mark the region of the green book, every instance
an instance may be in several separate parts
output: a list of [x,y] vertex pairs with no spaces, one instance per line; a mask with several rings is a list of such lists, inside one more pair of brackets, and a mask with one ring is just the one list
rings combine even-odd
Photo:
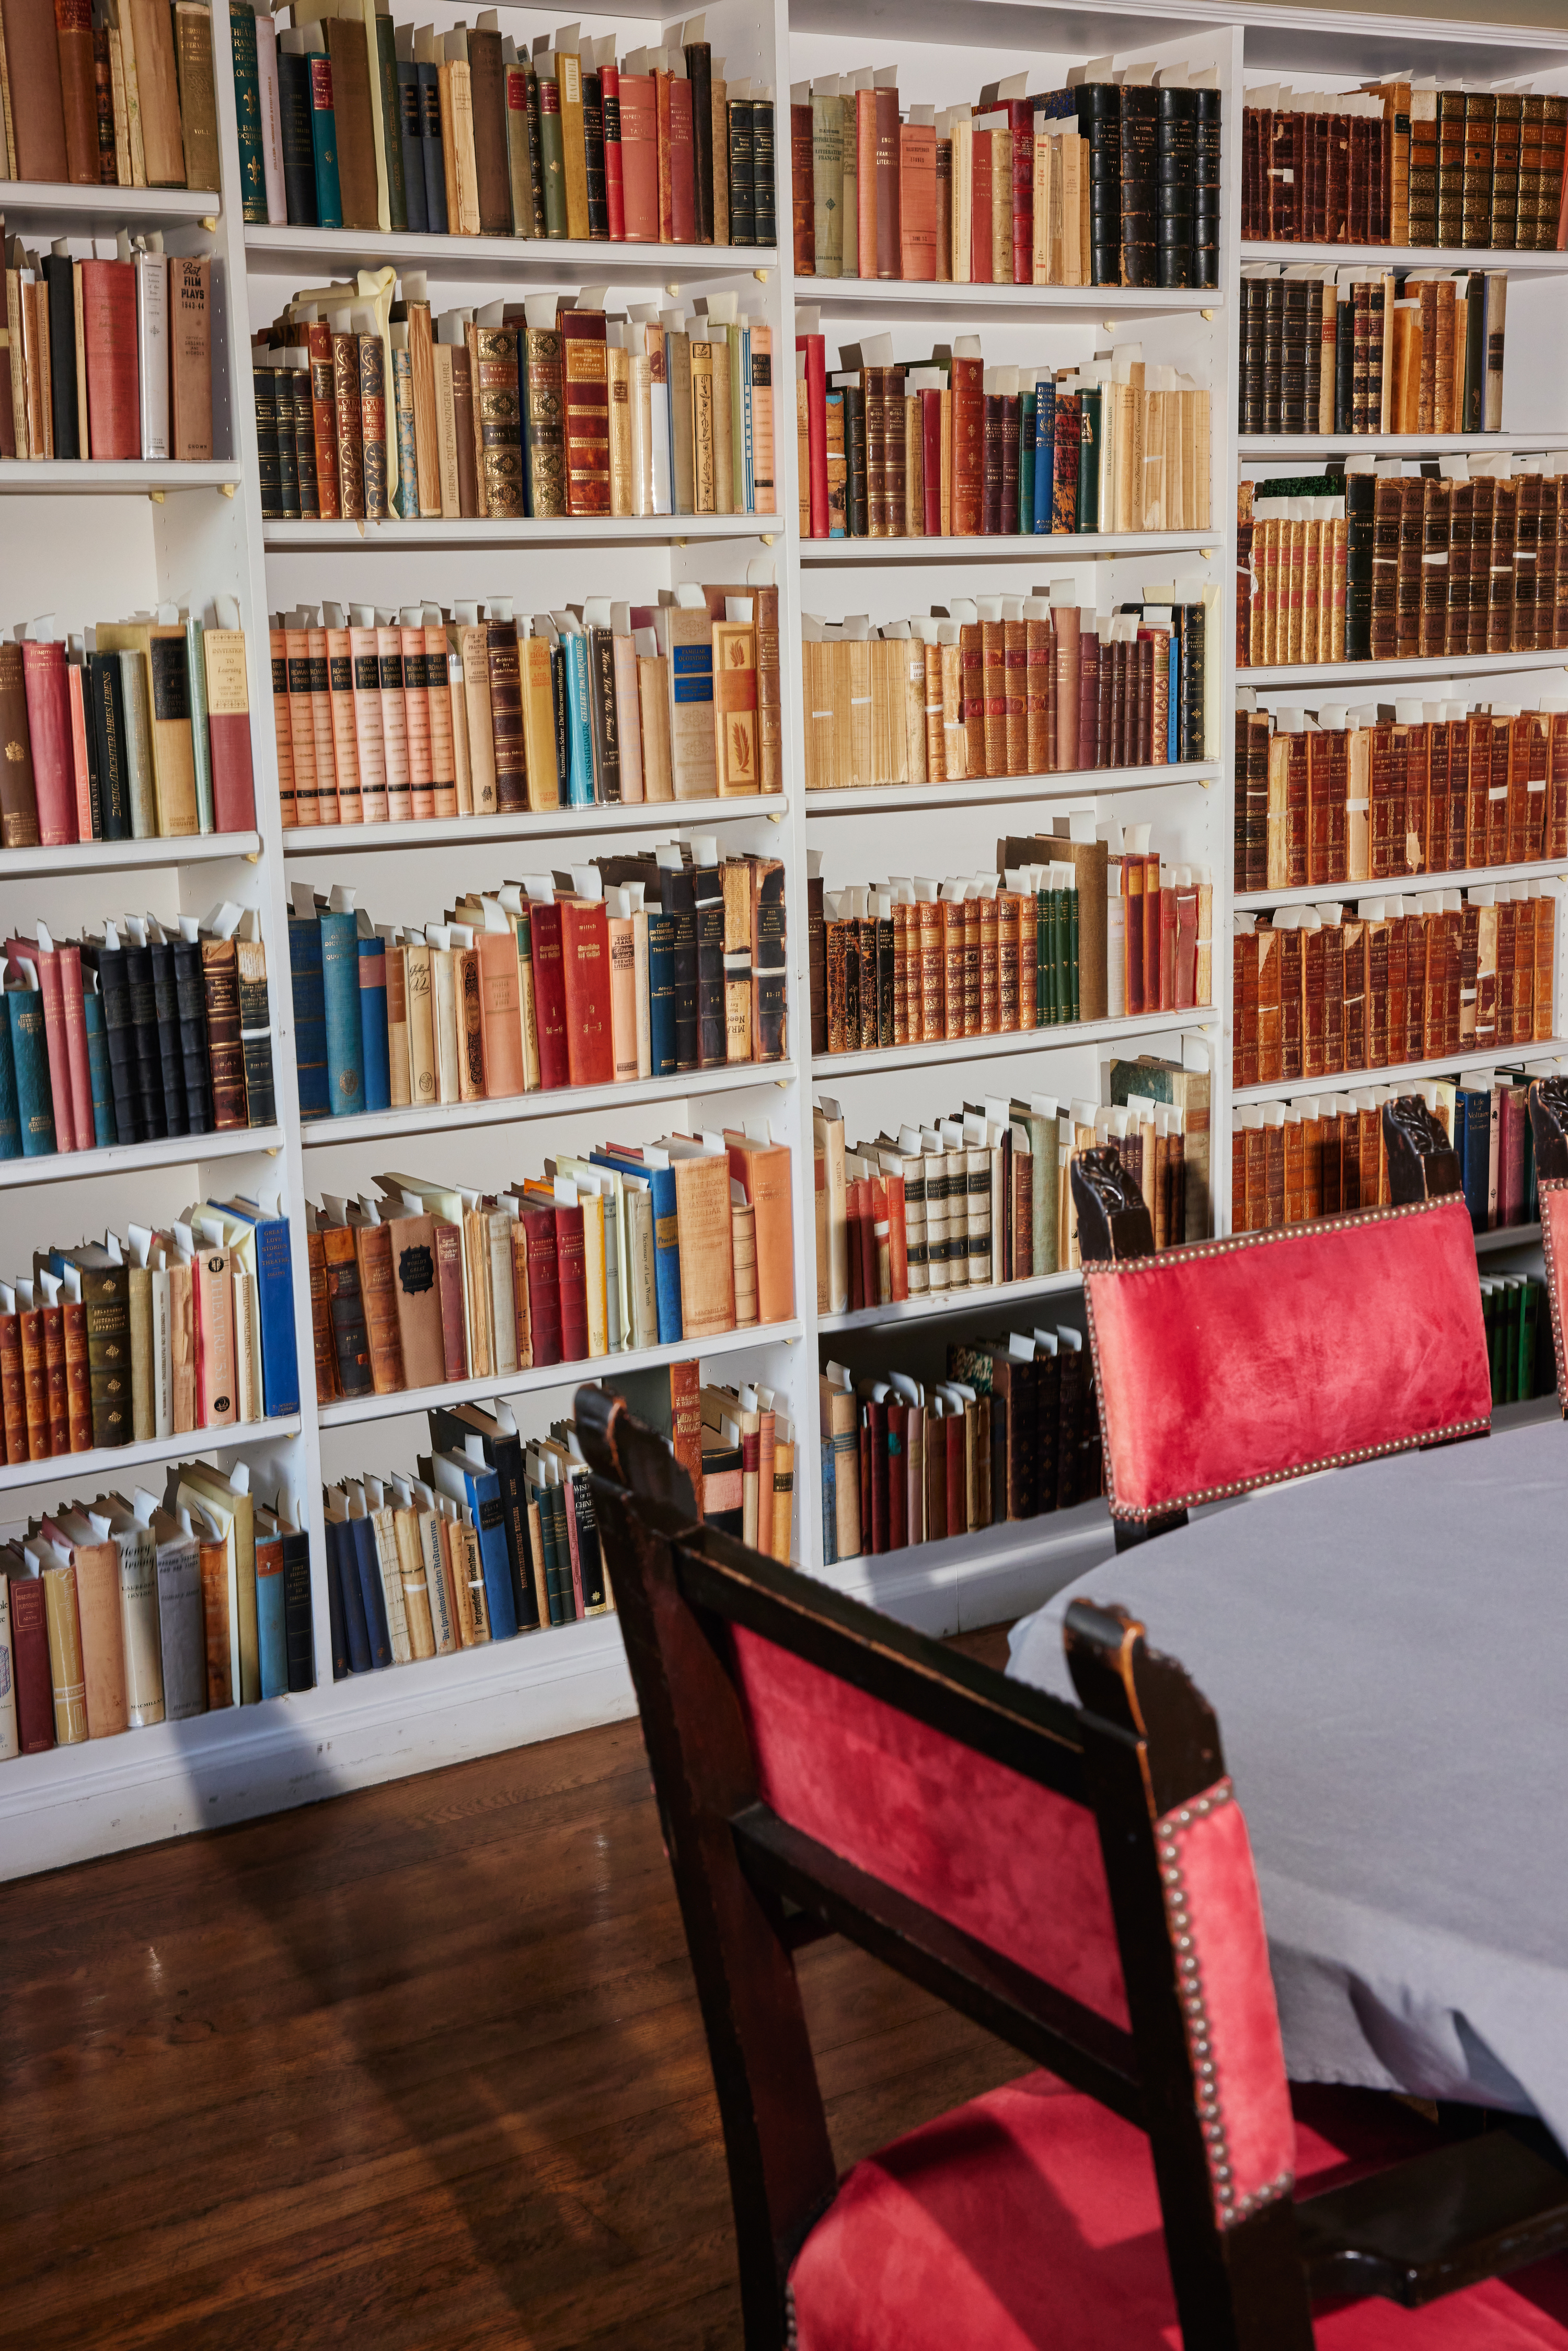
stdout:
[[202,623],[192,615],[185,619],[186,665],[192,730],[195,792],[200,832],[211,835],[215,829],[210,747],[206,677]]
[[555,76],[539,73],[538,79],[540,118],[540,142],[543,170],[545,227],[546,237],[564,239],[569,235],[563,136],[559,88]]
[[395,31],[392,15],[378,13],[375,19],[377,62],[379,70],[382,102],[380,120],[387,186],[390,225],[392,231],[407,231],[408,221],[402,132],[402,100],[398,83]]
[[1084,386],[1079,395],[1080,417],[1076,517],[1075,528],[1079,536],[1098,532],[1099,441],[1101,423],[1102,396],[1099,387]]
[[1531,1400],[1537,1392],[1536,1367],[1542,1285],[1533,1280],[1524,1281],[1521,1308],[1521,1322],[1518,1355],[1517,1393],[1521,1400]]
[[265,156],[254,10],[249,0],[235,0],[229,13],[232,48],[243,219],[246,223],[266,224],[268,218],[265,168]]
[[1047,1024],[1047,977],[1050,956],[1048,892],[1041,888],[1036,896],[1035,979],[1036,1027]]
[[1080,893],[1075,885],[1063,892],[1067,918],[1067,1019],[1075,1023],[1081,1019],[1080,965]]

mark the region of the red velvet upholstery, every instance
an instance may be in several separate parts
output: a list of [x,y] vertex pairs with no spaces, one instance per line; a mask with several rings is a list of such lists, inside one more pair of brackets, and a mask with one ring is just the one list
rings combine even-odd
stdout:
[[1451,1195],[1427,1203],[1172,1249],[1152,1258],[1085,1267],[1085,1291],[1113,1514],[1137,1520],[1327,1467],[1490,1426],[1490,1372],[1470,1228],[1462,1197]]
[[[1181,2351],[1148,2141],[1137,2128],[1040,2072],[944,2116],[853,2168],[790,2272],[799,2351]],[[1416,2313],[1373,2298],[1320,2312],[1313,2320],[1319,2351],[1534,2351],[1568,2346],[1568,2262],[1551,2262],[1447,2298]],[[1385,2100],[1310,2090],[1300,2098],[1294,2169],[1322,2189],[1418,2149],[1420,2127]]]
[[1188,2047],[1197,2080],[1208,2082],[1210,2094],[1204,2116],[1209,2169],[1218,2220],[1222,2227],[1291,2185],[1294,2139],[1264,1925],[1245,1820],[1228,1778],[1156,1823],[1166,1911],[1183,1982]]
[[1564,1414],[1568,1416],[1568,1364],[1565,1361],[1564,1332],[1568,1328],[1568,1177],[1541,1181],[1539,1189],[1547,1294],[1553,1343],[1558,1395]]
[[781,1819],[1124,2027],[1128,2020],[1122,1970],[1094,1814],[737,1626],[732,1636],[762,1795]]

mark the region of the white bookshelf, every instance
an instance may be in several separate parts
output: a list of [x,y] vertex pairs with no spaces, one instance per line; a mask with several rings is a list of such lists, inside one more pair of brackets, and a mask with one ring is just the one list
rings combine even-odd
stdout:
[[[248,641],[257,812],[254,834],[0,855],[0,912],[77,925],[129,910],[203,912],[225,896],[256,909],[268,950],[277,1094],[277,1130],[0,1167],[10,1259],[60,1234],[178,1215],[193,1196],[281,1181],[292,1223],[301,1412],[288,1418],[0,1472],[17,1510],[140,1479],[193,1452],[249,1461],[257,1492],[285,1483],[311,1525],[317,1687],[306,1694],[0,1766],[0,1876],[38,1869],[607,1720],[632,1709],[619,1623],[611,1615],[419,1665],[332,1683],[320,1485],[350,1469],[413,1468],[431,1401],[510,1395],[528,1429],[568,1409],[579,1380],[699,1353],[717,1378],[758,1377],[779,1391],[797,1430],[796,1555],[833,1584],[939,1633],[1020,1612],[1112,1547],[1104,1504],[823,1569],[815,1436],[821,1362],[937,1367],[950,1335],[1079,1315],[1076,1272],[843,1314],[816,1312],[810,1110],[814,1088],[843,1101],[851,1142],[900,1114],[942,1115],[986,1088],[1097,1093],[1102,1058],[1204,1038],[1214,1063],[1210,1182],[1219,1231],[1228,1229],[1231,1106],[1308,1088],[1229,1090],[1235,485],[1239,468],[1297,467],[1342,442],[1238,440],[1237,285],[1244,261],[1398,263],[1386,250],[1239,246],[1240,93],[1249,78],[1338,84],[1404,68],[1459,78],[1568,74],[1568,33],[1172,0],[1005,11],[963,0],[906,0],[897,26],[902,100],[941,104],[1019,68],[1048,89],[1092,52],[1217,67],[1223,101],[1220,284],[1216,289],[1023,288],[794,278],[791,252],[350,235],[242,223],[225,0],[214,1],[223,194],[0,186],[0,214],[31,243],[158,225],[174,248],[211,250],[220,287],[214,359],[220,457],[205,467],[0,465],[8,598],[0,626],[51,610],[68,629],[170,599],[236,595]],[[777,515],[499,525],[263,521],[246,340],[296,290],[385,265],[426,270],[438,307],[605,283],[612,306],[738,288],[775,337]],[[786,791],[772,799],[281,831],[272,737],[267,613],[295,601],[520,596],[528,609],[601,592],[643,601],[664,585],[732,580],[769,551],[779,585]],[[379,920],[427,916],[459,883],[716,826],[725,843],[785,859],[790,944],[789,1061],[693,1077],[300,1125],[295,1085],[286,916],[289,883],[350,880]],[[785,1325],[437,1391],[318,1405],[313,1391],[305,1202],[365,1187],[388,1165],[488,1186],[538,1168],[545,1154],[762,1111],[794,1153],[796,1316]],[[884,331],[907,362],[958,332],[981,332],[987,362],[1068,365],[1125,340],[1211,387],[1211,527],[1123,538],[812,543],[800,538],[789,386],[797,301],[819,308],[830,349]],[[1218,711],[1206,759],[1186,765],[839,792],[805,790],[798,632],[801,608],[887,621],[962,592],[1002,592],[1067,575],[1102,608],[1174,575],[1218,586]],[[1212,870],[1215,1003],[1207,1009],[812,1061],[806,970],[807,851],[821,850],[829,888],[917,868],[942,875],[990,869],[996,832],[1045,826],[1071,808],[1153,821],[1161,853]],[[874,11],[808,0],[717,0],[706,28],[728,71],[774,87],[779,228],[789,223],[789,83],[871,63],[887,45]],[[1559,256],[1475,256],[1524,282],[1510,305],[1505,431],[1486,448],[1567,444]],[[1568,666],[1564,653],[1244,673],[1261,697],[1370,699],[1451,679],[1500,699],[1531,699]],[[641,47],[652,20],[633,6],[586,27]],[[1539,1249],[1533,1227],[1480,1238],[1483,1262]],[[540,8],[506,10],[519,42],[554,26]],[[1412,455],[1474,445],[1458,437],[1372,444]],[[1248,897],[1247,906],[1335,895],[1327,889]]]

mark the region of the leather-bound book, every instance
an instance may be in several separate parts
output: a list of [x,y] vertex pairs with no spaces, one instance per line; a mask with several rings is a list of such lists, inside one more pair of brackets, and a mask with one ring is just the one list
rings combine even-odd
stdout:
[[692,86],[684,77],[671,75],[668,86],[669,126],[668,140],[671,240],[678,245],[696,242],[695,124]]
[[13,641],[0,642],[0,848],[35,847],[41,843],[22,647]]
[[377,1395],[398,1393],[410,1384],[404,1378],[397,1292],[392,1257],[394,1224],[364,1224],[352,1228],[372,1386]]
[[816,276],[815,207],[813,168],[813,113],[808,83],[805,101],[798,101],[792,89],[790,110],[790,177],[793,266],[797,277]]
[[1099,766],[1101,641],[1095,629],[1082,629],[1078,640],[1078,731],[1072,766],[1082,771]]
[[[3,32],[11,102],[5,110],[13,142],[16,176],[24,181],[68,182],[71,175],[62,87],[62,67],[53,0],[4,0]],[[91,178],[96,179],[96,127],[93,135],[95,162]]]
[[502,36],[497,28],[481,24],[467,30],[467,47],[480,234],[505,236],[512,232],[511,178],[507,150],[505,75],[502,57]]
[[378,225],[378,192],[375,131],[371,104],[370,52],[362,16],[328,17],[324,27],[330,67],[340,200],[343,227],[374,231]]
[[609,423],[604,313],[563,308],[559,320],[562,350],[567,512],[573,515],[604,515],[610,512]]
[[568,896],[559,902],[568,1071],[568,1081],[573,1085],[609,1085],[615,1080],[611,998],[612,983],[606,910],[602,900],[589,901]]
[[954,536],[974,536],[981,532],[985,453],[986,413],[982,361],[977,354],[959,353],[956,349],[951,366],[953,444],[952,474],[952,525]]
[[184,161],[184,183],[189,189],[219,189],[218,139],[213,67],[211,9],[200,0],[179,0],[173,14],[176,66]]
[[[98,111],[90,0],[56,0],[54,15],[57,53],[57,83],[62,103],[67,169],[62,176],[78,185],[99,184]],[[14,98],[6,111],[14,132],[16,117],[31,104],[32,91],[12,79]]]
[[476,328],[474,359],[476,419],[483,467],[482,512],[490,518],[519,518],[525,511],[518,373],[518,339],[516,329],[497,325],[480,325]]

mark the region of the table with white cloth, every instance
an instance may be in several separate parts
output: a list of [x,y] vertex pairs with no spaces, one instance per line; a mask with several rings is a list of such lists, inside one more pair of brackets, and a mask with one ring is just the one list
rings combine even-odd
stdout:
[[1013,1629],[1009,1673],[1071,1698],[1061,1623],[1072,1599],[1123,1604],[1144,1622],[1151,1646],[1178,1658],[1218,1711],[1226,1761],[1252,1835],[1290,2075],[1537,2112],[1568,2147],[1568,1429],[1555,1422],[1336,1471],[1254,1495],[1092,1568]]

